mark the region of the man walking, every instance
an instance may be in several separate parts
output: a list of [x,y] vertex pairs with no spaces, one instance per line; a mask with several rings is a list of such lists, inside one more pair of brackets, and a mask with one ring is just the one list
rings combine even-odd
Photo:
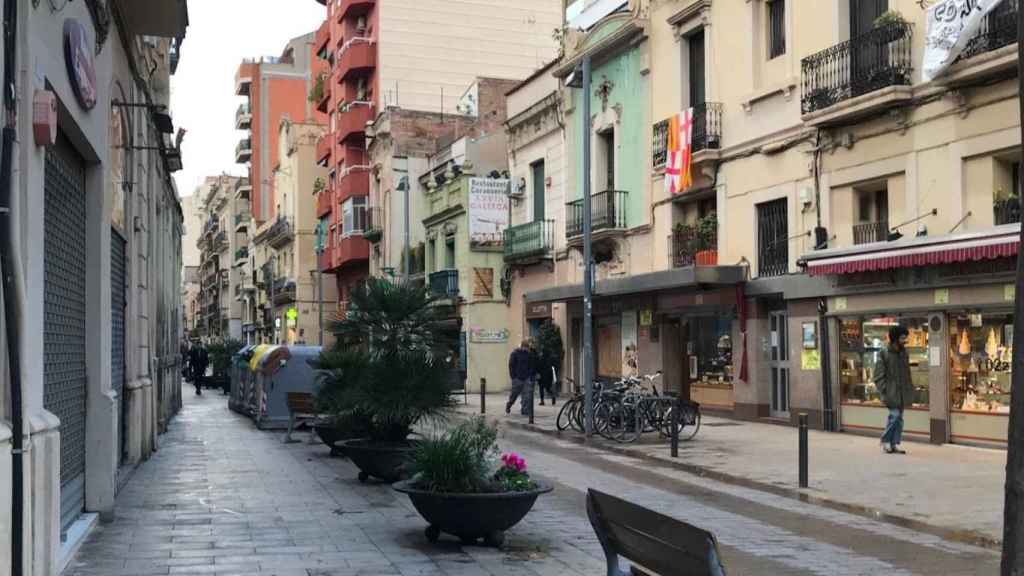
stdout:
[[512,352],[509,359],[509,370],[511,382],[511,393],[505,409],[506,414],[510,414],[511,408],[522,394],[521,409],[521,415],[528,415],[528,403],[532,404],[533,388],[533,380],[536,374],[535,362],[529,340],[523,340],[520,347]]
[[904,419],[903,418],[904,408],[912,402],[914,391],[912,383],[908,355],[905,347],[909,334],[905,326],[893,326],[889,331],[889,345],[880,352],[880,357],[876,365],[874,380],[877,389],[883,401],[889,410],[886,428],[881,438],[881,445],[884,452],[890,454],[906,454],[901,445]]

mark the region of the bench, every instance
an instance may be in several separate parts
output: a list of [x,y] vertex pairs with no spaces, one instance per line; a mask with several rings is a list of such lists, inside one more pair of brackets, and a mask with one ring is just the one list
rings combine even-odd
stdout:
[[288,392],[286,400],[289,412],[289,419],[288,430],[285,437],[284,442],[289,443],[296,442],[292,438],[292,433],[297,425],[315,420],[317,416],[312,393],[302,392]]
[[[587,511],[589,519],[606,555],[608,576],[634,576],[654,574],[662,576],[725,576],[725,571],[719,560],[718,546],[712,533],[613,496],[591,489],[587,496]],[[630,572],[621,571],[619,564],[620,556],[635,564]]]

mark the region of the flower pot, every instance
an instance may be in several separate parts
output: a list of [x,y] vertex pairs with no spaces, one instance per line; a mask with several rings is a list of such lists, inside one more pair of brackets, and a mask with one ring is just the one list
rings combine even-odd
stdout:
[[331,456],[341,456],[342,452],[339,446],[335,446],[337,442],[350,439],[351,437],[347,435],[345,430],[331,423],[325,422],[319,422],[314,425],[314,430],[323,443],[331,448]]
[[403,442],[387,442],[364,439],[342,441],[336,445],[340,447],[342,453],[350,459],[360,469],[359,478],[360,482],[366,482],[372,477],[392,483],[408,477],[407,466],[415,449],[415,444],[409,441]]
[[717,250],[704,250],[696,252],[695,256],[695,264],[701,266],[715,266],[718,262],[718,255]]
[[552,491],[551,486],[541,485],[533,491],[519,492],[466,494],[437,493],[416,488],[411,480],[396,483],[393,487],[396,491],[407,494],[417,511],[429,524],[425,534],[430,542],[436,542],[441,533],[453,534],[466,544],[473,543],[482,538],[487,545],[498,547],[504,542],[504,532],[521,521],[532,508],[539,495]]

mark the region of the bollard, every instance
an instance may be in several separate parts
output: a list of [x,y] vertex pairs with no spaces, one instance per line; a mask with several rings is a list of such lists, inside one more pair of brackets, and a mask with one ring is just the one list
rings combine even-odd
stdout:
[[529,383],[530,389],[529,424],[534,425],[534,411],[535,401],[534,396],[536,391],[535,387],[536,383],[532,378]]
[[808,415],[805,413],[799,413],[799,484],[800,488],[808,488]]
[[676,398],[675,405],[672,411],[671,418],[671,457],[678,458],[679,436],[679,432],[680,412],[682,403],[680,398]]
[[486,378],[480,377],[480,415],[486,415]]

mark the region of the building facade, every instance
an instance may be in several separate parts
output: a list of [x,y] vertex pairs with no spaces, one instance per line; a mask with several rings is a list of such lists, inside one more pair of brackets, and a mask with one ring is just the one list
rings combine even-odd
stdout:
[[193,194],[202,201],[203,221],[202,233],[197,240],[197,245],[200,249],[199,282],[200,286],[199,299],[201,313],[198,325],[198,336],[210,340],[241,340],[243,335],[243,309],[239,297],[248,272],[243,265],[247,261],[249,240],[246,228],[251,218],[249,201],[235,192],[242,184],[240,177],[222,175],[208,178]]
[[[9,513],[0,517],[0,574],[9,574],[12,550],[20,546],[23,574],[56,575],[97,517],[112,515],[120,474],[151,454],[159,444],[158,435],[180,406],[181,263],[183,214],[170,174],[182,166],[168,120],[169,77],[177,63],[188,20],[185,2],[72,3],[56,11],[51,4],[24,1],[17,2],[18,20],[9,23],[12,42],[4,48],[19,70],[32,70],[32,74],[12,74],[18,83],[8,87],[15,119],[10,214],[13,230],[9,241],[14,253],[16,291],[3,295],[3,303],[18,309],[18,374],[12,375],[7,343],[0,346],[0,398],[10,398],[13,386],[21,388],[21,405],[0,404],[0,499],[11,505],[10,487],[16,482],[23,486],[23,524],[17,527]],[[56,138],[32,128],[35,105],[53,106]],[[12,477],[14,462],[20,462],[23,473]],[[23,426],[14,430],[5,423],[20,420]],[[91,67],[96,76],[75,73]],[[25,450],[15,454],[16,440]],[[79,50],[60,50],[67,43]]]
[[[818,427],[876,434],[886,418],[871,377],[888,328],[901,323],[910,329],[915,398],[907,419],[907,434],[933,442],[1005,444],[1013,299],[1012,273],[1017,252],[1019,148],[1015,44],[1016,0],[1000,1],[951,68],[929,82],[922,78],[926,13],[918,2],[841,0],[804,5],[785,0],[732,3],[682,0],[656,3],[637,0],[626,3],[574,3],[567,9],[562,59],[554,66],[566,128],[566,260],[554,259],[555,287],[525,292],[526,308],[565,305],[569,327],[569,373],[578,377],[582,331],[581,183],[588,178],[592,191],[595,261],[594,338],[597,375],[619,378],[625,353],[633,346],[642,373],[664,370],[664,385],[714,411],[742,418],[793,422],[804,411]],[[691,179],[678,190],[666,185],[670,120],[677,113],[691,133]],[[576,82],[584,59],[592,63],[592,93],[584,95]],[[591,140],[591,173],[583,173],[582,138]],[[590,118],[580,118],[581,98],[590,98]]]
[[[365,129],[389,108],[438,114],[443,121],[429,133],[444,131],[444,115],[465,115],[478,105],[459,96],[482,75],[504,78],[523,78],[556,55],[551,32],[560,25],[559,3],[551,0],[532,0],[511,4],[497,0],[482,2],[370,2],[355,0],[317,0],[327,6],[327,18],[316,35],[315,48],[325,63],[310,97],[329,118],[329,130],[318,147],[317,159],[329,168],[326,189],[318,198],[318,214],[328,241],[321,259],[324,269],[335,276],[340,300],[346,301],[349,290],[370,272],[370,247],[361,230],[346,226],[346,215],[366,214],[372,179],[413,181],[417,175],[372,173],[368,150],[373,144]],[[451,46],[471,46],[485,41],[489,48],[469,56]],[[423,26],[425,22],[441,23],[458,18],[459,27]],[[398,171],[411,169],[401,160],[393,165]],[[368,217],[354,216],[349,221],[361,224]],[[422,212],[411,221],[419,222]]]

